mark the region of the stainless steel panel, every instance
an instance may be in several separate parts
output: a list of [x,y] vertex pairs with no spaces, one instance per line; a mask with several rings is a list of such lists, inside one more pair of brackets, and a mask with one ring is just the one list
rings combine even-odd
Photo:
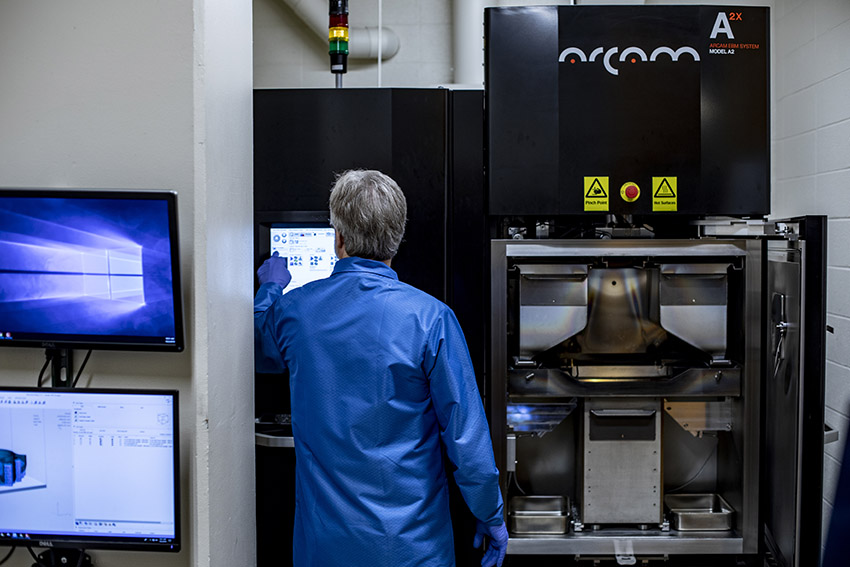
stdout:
[[661,266],[662,275],[659,287],[660,313],[660,323],[664,329],[709,354],[714,358],[725,358],[727,345],[727,334],[728,314],[727,310],[728,280],[726,274],[730,264],[704,264],[692,263],[690,264],[665,264]]
[[727,310],[725,305],[696,305],[690,306],[661,304],[660,309],[660,322],[663,329],[682,339],[688,343],[711,355],[714,359],[722,359],[726,357],[727,341]]
[[760,472],[759,448],[760,432],[761,357],[762,261],[762,243],[757,241],[747,241],[746,246],[744,317],[745,335],[745,365],[742,383],[742,399],[733,402],[733,420],[732,443],[727,443],[725,451],[719,451],[718,467],[719,471],[718,489],[737,512],[739,520],[737,525],[744,538],[744,553],[758,553],[759,492]]
[[803,303],[801,257],[796,242],[775,241],[768,244],[768,280],[765,299],[768,365],[765,369],[765,465],[770,472],[765,489],[766,515],[765,528],[769,533],[784,564],[790,566],[797,565],[799,510],[800,425],[799,416],[802,409],[800,382],[801,354],[800,317]]
[[636,555],[663,554],[743,554],[743,539],[735,532],[684,532],[672,531],[663,533],[659,531],[644,533],[633,530],[602,530],[598,532],[571,532],[562,536],[540,536],[510,537],[508,545],[508,554],[555,555],[615,555],[622,551],[630,551]]
[[[656,399],[587,398],[584,407],[581,483],[580,519],[585,524],[661,524],[663,515],[661,500],[662,489],[661,444],[661,401]],[[650,441],[640,434],[637,439],[629,439],[626,433],[622,434],[622,440],[609,440],[607,436],[600,436],[605,440],[594,441],[592,433],[592,412],[597,412],[596,419],[603,420],[609,415],[624,422],[629,420],[621,416],[625,413],[632,417],[636,411],[641,412],[640,416],[631,418],[641,421],[634,426],[643,429],[644,415],[651,415],[651,425],[654,429],[654,436]]]
[[590,269],[588,276],[588,293],[589,311],[587,327],[576,339],[581,348],[581,352],[587,354],[618,354],[645,353],[649,347],[664,338],[665,334],[658,324],[657,320],[652,320],[650,310],[650,280],[657,278],[657,270],[647,270],[632,268],[618,269]]
[[[665,495],[685,491],[695,493],[717,493],[718,465],[718,449],[721,443],[729,443],[730,433],[710,432],[701,436],[694,436],[675,422],[669,413],[665,413],[662,426],[663,438],[662,445],[663,451],[664,485]],[[742,478],[739,470],[737,476]]]
[[[725,277],[730,264],[728,263],[698,263],[676,264],[671,263],[661,265],[661,271],[664,276],[716,276]],[[716,295],[709,296],[712,300],[725,302],[726,298],[724,293],[719,293]]]
[[587,266],[583,264],[576,265],[566,264],[518,264],[523,282],[521,300],[522,304],[537,305],[586,305],[587,300],[586,285],[582,285],[587,279]]
[[729,241],[661,240],[612,240],[560,240],[536,241],[496,240],[492,243],[502,242],[506,257],[585,257],[590,256],[603,258],[625,256],[652,256],[656,257],[707,256],[721,257],[726,256],[740,257],[746,255],[747,244],[744,240]]
[[534,354],[548,349],[581,331],[587,323],[588,285],[587,278],[587,267],[583,265],[524,264],[519,266],[520,274],[520,357],[531,358]]
[[694,436],[700,435],[705,432],[718,431],[732,431],[732,406],[731,401],[716,402],[718,401],[681,402],[665,400],[665,410],[678,424]]
[[[513,478],[514,495],[527,494],[561,495],[573,501],[575,497],[577,469],[579,465],[577,461],[577,432],[582,412],[573,412],[556,428],[544,436],[522,435],[516,439],[516,474]],[[516,489],[517,485],[521,490]]]
[[512,399],[523,396],[539,397],[624,396],[647,396],[651,397],[680,395],[685,396],[741,396],[742,369],[738,368],[688,368],[670,377],[664,374],[673,369],[653,366],[639,367],[641,371],[628,372],[628,366],[624,374],[622,369],[614,369],[607,377],[601,372],[594,372],[587,366],[589,377],[583,378],[584,367],[577,371],[579,378],[557,369],[508,370],[508,391]]

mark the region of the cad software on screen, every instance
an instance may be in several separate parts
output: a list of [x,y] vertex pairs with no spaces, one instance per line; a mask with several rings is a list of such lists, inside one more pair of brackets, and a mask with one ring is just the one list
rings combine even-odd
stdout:
[[174,418],[173,398],[169,395],[142,395],[131,393],[82,393],[46,391],[0,391],[0,536],[36,541],[56,536],[133,538],[137,541],[168,542],[175,537]]

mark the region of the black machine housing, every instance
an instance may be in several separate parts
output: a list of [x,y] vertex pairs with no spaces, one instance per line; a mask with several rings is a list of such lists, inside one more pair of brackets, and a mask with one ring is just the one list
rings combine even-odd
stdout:
[[[486,9],[486,80],[489,213],[493,215],[653,214],[759,216],[769,213],[769,94],[768,9],[756,7],[702,6],[548,6],[544,7]],[[637,185],[641,195],[631,202],[620,194],[627,181]]]
[[[486,394],[497,466],[501,469],[510,537],[509,565],[561,565],[567,555],[601,564],[740,565],[816,565],[820,557],[824,373],[825,218],[770,220],[769,9],[760,6],[682,6],[549,6],[485,9],[486,192],[490,243],[490,334]],[[680,497],[702,492],[729,499],[734,517],[726,531],[696,531],[680,524],[664,498],[667,492]],[[720,351],[692,339],[703,330],[699,314],[671,319],[662,311],[723,311],[717,330],[726,344]],[[522,508],[538,496],[567,503],[542,512],[565,514],[572,522],[563,530],[528,526],[544,517]],[[660,513],[638,520],[628,512],[640,504]],[[697,407],[703,431],[680,415]],[[599,436],[601,422],[616,424],[613,437]],[[650,439],[660,442],[643,453],[634,447]],[[606,503],[603,496],[621,489],[622,500]],[[619,441],[608,462],[597,455]],[[614,516],[593,512],[601,501]]]

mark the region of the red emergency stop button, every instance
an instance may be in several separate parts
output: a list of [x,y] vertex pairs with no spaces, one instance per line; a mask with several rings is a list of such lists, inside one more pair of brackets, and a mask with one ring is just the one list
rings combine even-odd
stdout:
[[639,187],[636,183],[632,182],[627,182],[623,184],[620,190],[621,197],[628,202],[633,202],[638,199],[640,195],[640,191]]

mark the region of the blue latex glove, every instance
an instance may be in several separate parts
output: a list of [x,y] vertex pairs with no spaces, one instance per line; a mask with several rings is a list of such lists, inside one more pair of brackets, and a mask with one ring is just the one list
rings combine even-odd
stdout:
[[508,532],[504,522],[497,526],[490,526],[478,521],[474,543],[475,548],[480,548],[486,535],[489,539],[489,543],[482,559],[481,563],[482,567],[501,567],[506,553],[508,542]]
[[281,257],[277,251],[263,263],[257,271],[257,275],[260,285],[270,282],[277,283],[284,288],[291,282],[291,275],[287,268],[287,260]]

